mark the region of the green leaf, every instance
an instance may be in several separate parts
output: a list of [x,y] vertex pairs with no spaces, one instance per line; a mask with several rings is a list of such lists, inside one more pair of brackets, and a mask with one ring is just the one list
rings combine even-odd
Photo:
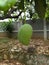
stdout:
[[45,17],[46,7],[46,0],[35,0],[35,9],[38,14],[40,18],[44,18]]

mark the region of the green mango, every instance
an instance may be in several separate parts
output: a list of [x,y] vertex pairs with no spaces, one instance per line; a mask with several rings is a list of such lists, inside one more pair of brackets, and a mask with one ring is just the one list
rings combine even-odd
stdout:
[[16,0],[8,0],[8,4],[11,8],[16,2]]
[[4,10],[7,9],[7,3],[6,5],[7,1],[7,0],[2,1],[4,0],[0,0],[0,10]]
[[25,45],[28,45],[32,35],[32,28],[30,24],[26,24],[22,25],[18,31],[18,38],[21,43]]
[[9,8],[11,8],[16,2],[16,0],[0,0],[0,10],[5,11],[9,10]]

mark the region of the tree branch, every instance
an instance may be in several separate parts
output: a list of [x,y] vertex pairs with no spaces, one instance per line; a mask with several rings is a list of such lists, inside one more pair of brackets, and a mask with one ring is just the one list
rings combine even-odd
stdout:
[[0,20],[3,20],[9,18],[19,18],[20,14],[21,16],[22,11],[16,16],[8,16],[10,15],[6,16],[8,15],[1,17],[0,16]]

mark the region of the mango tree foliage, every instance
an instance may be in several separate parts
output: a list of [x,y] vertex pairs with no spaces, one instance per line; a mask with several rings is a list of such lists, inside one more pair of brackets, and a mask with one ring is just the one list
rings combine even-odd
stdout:
[[[1,11],[9,11],[7,13],[11,15],[13,12],[16,12],[18,10],[18,11],[26,12],[27,11],[28,11],[31,19],[34,13],[37,13],[40,18],[44,18],[45,17],[45,14],[47,10],[46,10],[48,7],[47,5],[48,5],[49,2],[49,0],[4,0],[4,3],[3,0],[0,0],[0,9]],[[16,17],[10,16],[10,17],[5,17],[5,18],[19,18],[16,16]],[[34,12],[33,12],[33,9],[34,9]],[[1,16],[0,19],[1,19]],[[12,10],[13,9],[13,10]],[[10,12],[9,12],[10,11]],[[12,11],[12,12],[11,11]]]
[[46,14],[48,18],[49,16],[49,0],[47,0],[47,5]]
[[46,7],[46,0],[35,0],[35,9],[37,12],[40,18],[44,18],[45,17]]
[[23,11],[24,7],[24,0],[23,1],[21,0],[18,5],[18,9],[22,9]]

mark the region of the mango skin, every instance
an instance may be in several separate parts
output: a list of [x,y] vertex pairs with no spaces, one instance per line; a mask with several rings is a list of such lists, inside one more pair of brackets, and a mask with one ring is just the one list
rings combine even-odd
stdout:
[[25,24],[23,25],[22,25],[18,31],[18,38],[20,42],[24,45],[28,45],[32,35],[32,30],[33,30],[30,24]]
[[0,0],[0,10],[4,11],[8,11],[13,5],[14,7],[14,3],[15,4],[17,0]]

